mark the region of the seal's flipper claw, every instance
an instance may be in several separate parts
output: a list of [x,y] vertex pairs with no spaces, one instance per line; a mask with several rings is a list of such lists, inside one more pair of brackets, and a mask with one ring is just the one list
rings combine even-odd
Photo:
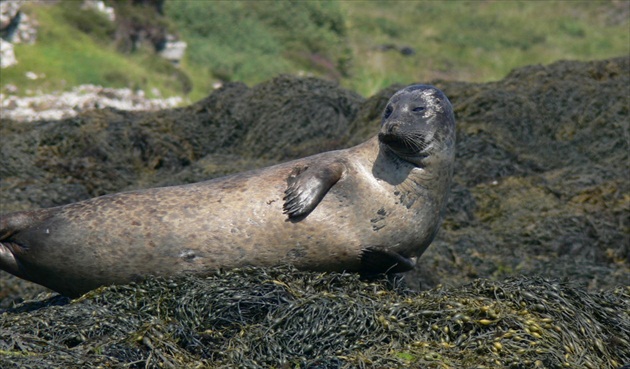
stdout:
[[308,167],[306,166],[295,166],[287,179],[288,188],[285,191],[283,213],[288,214],[289,218],[294,218],[306,215],[313,211],[329,190],[341,177],[344,171],[344,165],[339,162],[329,163]]
[[361,257],[361,264],[362,274],[366,275],[398,273],[405,272],[414,269],[416,263],[411,259],[403,256],[397,253],[390,251],[368,248],[363,250]]

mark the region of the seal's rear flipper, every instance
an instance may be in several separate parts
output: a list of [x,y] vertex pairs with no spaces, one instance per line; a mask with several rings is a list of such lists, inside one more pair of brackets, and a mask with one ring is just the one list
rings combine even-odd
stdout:
[[13,250],[16,245],[8,242],[0,242],[0,269],[8,272],[12,274],[21,278],[25,278],[22,273],[19,262],[14,253]]
[[18,277],[29,280],[20,261],[20,255],[28,249],[28,246],[21,244],[15,240],[15,236],[19,234],[23,230],[27,229],[35,224],[40,220],[47,217],[53,209],[43,209],[45,210],[16,212],[0,216],[0,269],[8,272]]
[[368,276],[378,274],[382,274],[399,273],[408,271],[414,269],[415,265],[414,260],[403,256],[397,253],[390,251],[368,248],[363,250],[361,257],[361,275]]
[[283,213],[288,214],[289,218],[295,218],[306,215],[313,211],[333,185],[342,177],[345,167],[341,162],[335,162],[331,163],[323,163],[313,166],[295,166],[287,179],[288,188],[285,193],[283,209]]

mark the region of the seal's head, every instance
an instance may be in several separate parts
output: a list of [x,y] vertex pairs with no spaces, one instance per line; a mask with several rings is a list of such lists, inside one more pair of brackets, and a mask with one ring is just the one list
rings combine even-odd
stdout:
[[426,160],[434,154],[441,152],[452,152],[455,139],[455,120],[451,104],[443,92],[433,86],[427,85],[412,85],[395,93],[389,101],[383,113],[381,129],[378,136],[380,142],[399,157],[418,166],[424,166]]

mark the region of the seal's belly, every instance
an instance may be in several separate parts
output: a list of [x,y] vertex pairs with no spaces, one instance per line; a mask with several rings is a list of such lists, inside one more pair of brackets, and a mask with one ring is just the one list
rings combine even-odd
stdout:
[[276,265],[280,263],[291,263],[298,267],[326,270],[358,269],[361,240],[357,235],[370,225],[357,224],[356,209],[351,209],[349,199],[330,194],[309,216],[298,222],[290,221],[282,211],[283,195],[286,183],[264,175],[256,177],[235,177],[193,185],[161,188],[105,196],[66,206],[38,232],[33,234],[33,242],[45,240],[46,258],[62,260],[66,259],[89,260],[72,269],[84,268],[86,273],[101,268],[103,274],[122,275],[159,273],[164,274],[185,270],[198,271],[253,265]]
[[[352,173],[338,182],[311,213],[299,220],[290,219],[283,211],[283,199],[287,176],[294,164],[289,163],[258,172],[246,173],[191,185],[168,187],[108,195],[61,207],[56,215],[28,234],[23,243],[42,247],[34,247],[30,258],[34,261],[45,257],[62,274],[73,273],[72,278],[91,278],[97,281],[114,283],[149,274],[171,275],[185,271],[202,272],[250,265],[267,266],[289,263],[303,269],[320,270],[359,270],[362,249],[387,249],[412,255],[408,250],[418,249],[434,226],[414,210],[407,207],[395,193],[395,188],[365,176]],[[414,206],[429,206],[419,199]]]

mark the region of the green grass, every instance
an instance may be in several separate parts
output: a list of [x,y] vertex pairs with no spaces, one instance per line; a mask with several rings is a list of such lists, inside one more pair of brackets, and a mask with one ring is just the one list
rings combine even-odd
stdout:
[[[63,6],[45,5],[36,6],[30,5],[24,9],[40,23],[36,44],[17,44],[14,49],[18,62],[16,66],[2,70],[2,84],[12,83],[19,87],[22,94],[27,90],[39,90],[46,92],[57,90],[67,90],[76,85],[90,83],[109,87],[143,89],[148,93],[154,87],[168,95],[182,95],[181,88],[172,76],[177,71],[167,62],[147,52],[142,52],[129,56],[117,52],[114,43],[107,40],[97,40],[88,33],[80,32],[68,22],[63,20],[65,14],[77,10],[80,2],[66,2]],[[33,71],[39,75],[44,74],[46,78],[30,80],[25,77],[26,71]],[[102,16],[83,12],[95,18]]]
[[[532,64],[546,64],[562,59],[588,60],[630,55],[630,33],[628,29],[628,2],[546,1],[448,1],[317,1],[287,2],[265,1],[167,1],[165,23],[188,43],[187,55],[178,69],[145,49],[131,55],[118,52],[113,37],[114,27],[100,15],[79,10],[80,2],[67,0],[59,5],[26,4],[24,10],[40,23],[36,45],[16,45],[17,66],[2,70],[2,84],[14,83],[23,94],[26,89],[48,91],[69,88],[77,84],[92,83],[106,86],[140,88],[148,92],[155,87],[165,95],[181,95],[188,90],[190,101],[206,97],[216,81],[241,81],[253,85],[283,73],[314,75],[337,80],[344,86],[367,96],[393,83],[427,82],[439,79],[483,82],[501,79],[514,68]],[[412,47],[416,54],[407,57],[396,51],[379,51],[379,47],[387,44]],[[23,76],[27,70],[45,74],[46,78],[32,81]]]
[[206,95],[212,80],[233,81],[244,81],[250,84],[256,84],[281,73],[298,73],[302,71],[317,72],[319,66],[313,62],[313,55],[317,55],[323,60],[343,70],[343,64],[349,53],[344,43],[344,20],[337,2],[271,2],[267,1],[233,2],[172,1],[166,3],[166,12],[188,44],[188,48],[184,68],[191,73],[201,71],[201,75],[215,77],[197,85],[194,92]]
[[[504,1],[489,2],[424,2],[416,1],[384,2],[368,1],[358,6],[352,2],[341,2],[351,23],[349,34],[354,51],[355,75],[343,82],[347,86],[368,96],[393,81],[404,83],[442,79],[482,82],[501,79],[514,68],[532,64],[544,64],[563,59],[588,60],[630,55],[630,35],[627,15],[622,23],[616,25],[612,19],[618,5],[607,2],[553,1],[529,2]],[[413,57],[405,57],[393,51],[385,53],[374,50],[377,46],[388,43],[409,46],[417,51]]]

